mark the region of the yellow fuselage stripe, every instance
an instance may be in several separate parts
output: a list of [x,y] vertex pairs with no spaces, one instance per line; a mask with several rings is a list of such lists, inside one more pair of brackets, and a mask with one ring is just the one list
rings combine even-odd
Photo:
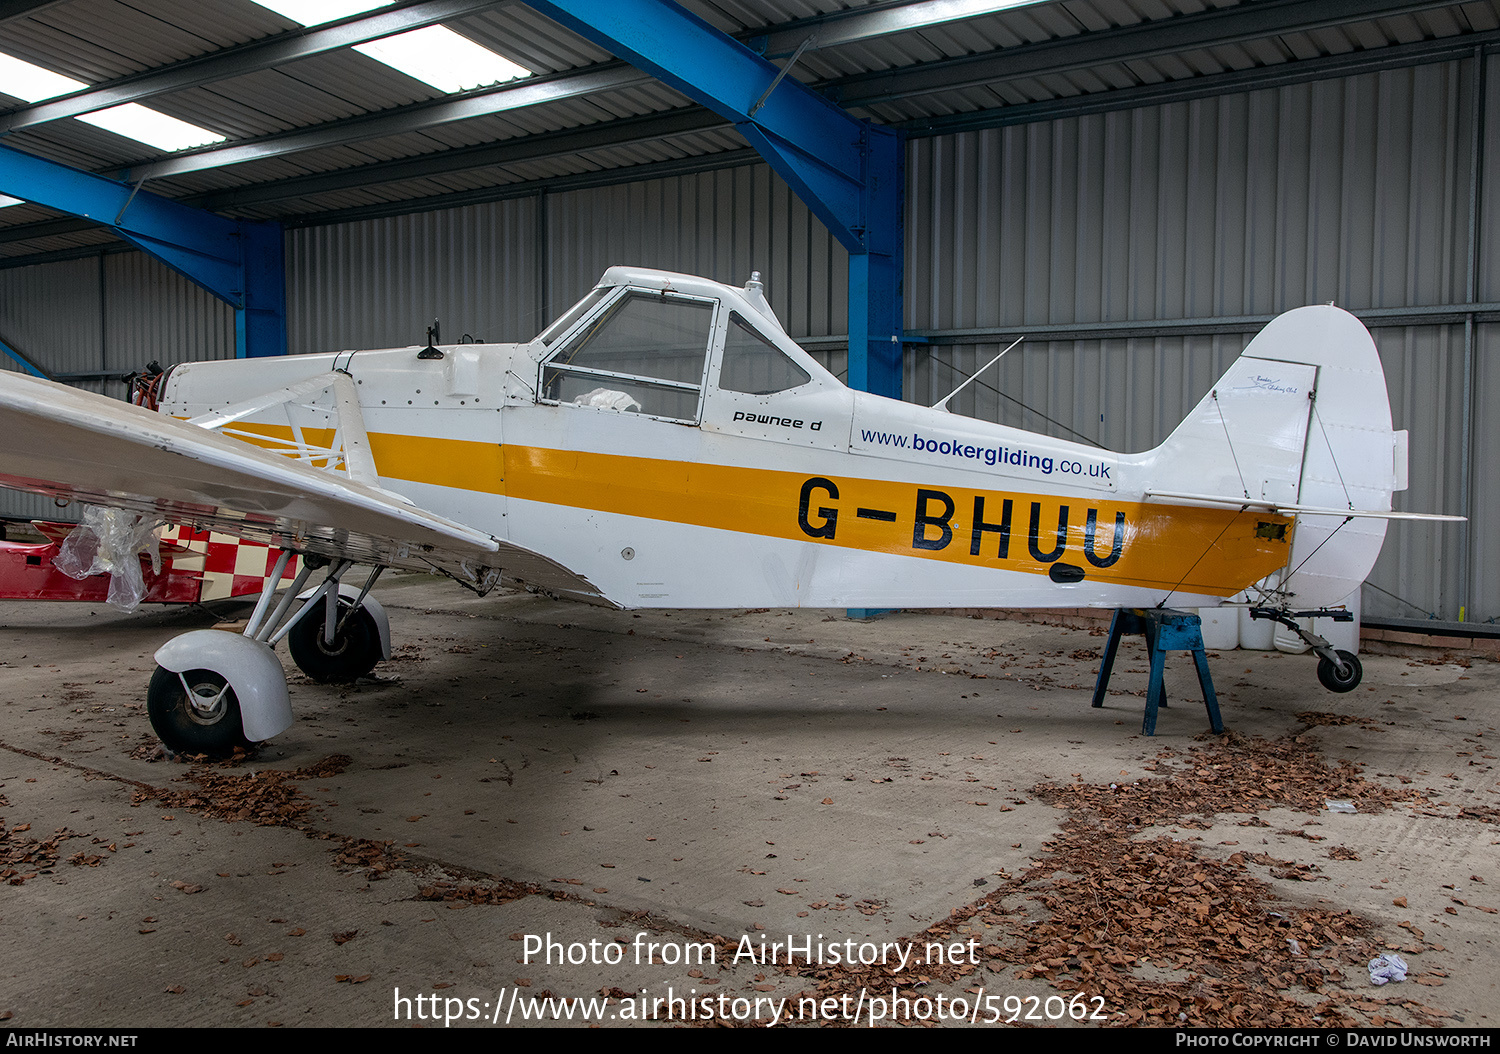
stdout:
[[[871,479],[438,438],[378,433],[368,436],[379,476],[563,506],[853,549],[1058,577],[1068,564],[1090,581],[1228,597],[1287,564],[1292,520],[1274,514]],[[330,442],[332,430],[306,429],[308,442]],[[286,427],[248,426],[264,434],[291,438]]]

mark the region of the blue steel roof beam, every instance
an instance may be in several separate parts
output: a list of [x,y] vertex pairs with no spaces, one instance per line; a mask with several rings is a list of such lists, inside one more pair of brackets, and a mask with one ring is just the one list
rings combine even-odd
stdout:
[[240,260],[235,221],[175,203],[143,190],[134,192],[132,187],[0,145],[0,192],[101,224],[154,253],[159,250],[171,254],[172,265],[222,299],[236,301],[241,291],[234,276]]
[[849,251],[863,251],[862,229],[868,226],[863,205],[864,142],[866,126],[791,77],[780,77],[781,69],[668,0],[615,0],[607,5],[587,0],[532,0],[531,6],[732,121]]
[[879,219],[862,233],[868,251],[849,255],[849,339],[848,382],[860,390],[899,399],[902,395],[903,369],[904,188],[904,145],[900,136],[884,129],[873,129],[866,155],[864,174],[867,213]]
[[284,33],[99,84],[77,92],[0,113],[0,133],[11,132],[129,102],[133,102],[282,65],[325,52],[448,21],[497,6],[496,0],[418,0],[398,7],[385,8],[330,23]]
[[156,257],[236,309],[239,354],[279,354],[285,351],[284,265],[278,224],[238,222],[166,199],[152,193],[0,145],[0,192],[102,225]]

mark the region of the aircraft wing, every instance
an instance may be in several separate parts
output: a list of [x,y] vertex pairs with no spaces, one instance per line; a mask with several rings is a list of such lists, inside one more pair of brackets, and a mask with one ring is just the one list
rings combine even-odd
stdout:
[[320,555],[404,568],[443,571],[474,587],[493,580],[496,570],[585,601],[599,597],[591,584],[543,555],[417,507],[401,495],[317,468],[159,413],[19,373],[6,373],[0,381],[0,486],[132,511]]

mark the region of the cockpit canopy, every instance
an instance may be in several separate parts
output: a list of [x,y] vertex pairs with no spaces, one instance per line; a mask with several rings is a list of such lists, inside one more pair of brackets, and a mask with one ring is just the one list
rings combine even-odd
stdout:
[[817,382],[838,384],[784,333],[762,296],[757,275],[743,290],[688,276],[613,267],[599,286],[540,337],[550,352],[541,364],[540,398],[544,401],[634,413],[693,424],[700,420],[705,392],[715,390],[769,396]]

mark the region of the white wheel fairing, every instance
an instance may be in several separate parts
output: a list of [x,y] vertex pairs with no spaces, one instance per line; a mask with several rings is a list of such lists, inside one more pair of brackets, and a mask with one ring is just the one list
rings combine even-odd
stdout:
[[239,702],[245,738],[253,742],[265,741],[292,726],[293,718],[284,672],[273,650],[267,645],[236,634],[215,630],[194,630],[176,637],[158,649],[154,656],[158,665],[175,673],[204,669],[216,672],[228,681]]

